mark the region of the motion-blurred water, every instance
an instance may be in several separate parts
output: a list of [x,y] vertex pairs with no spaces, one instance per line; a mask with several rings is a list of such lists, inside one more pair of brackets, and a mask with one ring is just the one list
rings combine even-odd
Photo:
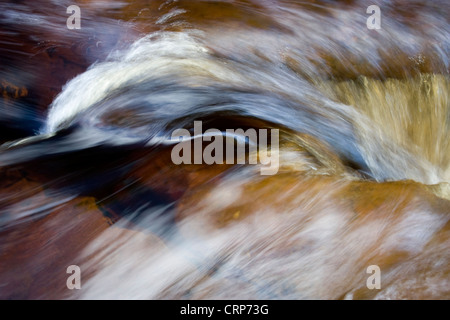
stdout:
[[[66,9],[72,1],[0,3],[0,77],[2,93],[0,122],[4,136],[0,156],[0,298],[93,298],[284,299],[449,298],[450,128],[449,66],[450,32],[448,5],[443,1],[147,1],[121,2],[81,1],[81,30],[66,29]],[[171,160],[171,133],[178,128],[193,130],[194,121],[202,120],[204,129],[280,129],[280,171],[272,177],[260,176],[259,165],[175,165]],[[79,264],[82,271],[82,291],[66,289],[66,267]],[[367,266],[380,265],[383,285],[379,291],[366,288]],[[368,30],[366,8],[373,3],[382,8],[381,30]]]

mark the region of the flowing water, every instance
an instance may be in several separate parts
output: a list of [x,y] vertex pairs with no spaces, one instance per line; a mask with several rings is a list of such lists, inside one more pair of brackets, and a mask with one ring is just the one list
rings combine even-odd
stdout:
[[[120,1],[87,0],[76,3],[81,9],[81,30],[68,30],[66,8],[75,2],[56,0],[52,1],[3,1],[0,5],[0,133],[0,298],[158,299],[450,299],[449,255],[450,175],[450,27],[447,1],[290,1],[286,0],[240,1]],[[181,127],[193,131],[195,121],[202,121],[203,129],[279,129],[279,171],[273,176],[260,175],[261,164],[173,164],[171,132]],[[68,290],[66,267],[74,264],[81,268],[82,290]],[[367,7],[374,3],[381,8],[381,30],[367,29]],[[370,290],[366,285],[368,266],[377,265],[381,271],[381,289]]]

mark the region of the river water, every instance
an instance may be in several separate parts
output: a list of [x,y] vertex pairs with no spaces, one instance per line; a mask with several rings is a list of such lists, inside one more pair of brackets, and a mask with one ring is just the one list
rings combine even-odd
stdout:
[[[3,1],[0,5],[0,177],[0,299],[449,299],[450,172],[449,13],[447,1],[286,1],[277,0],[249,1],[68,1]],[[262,129],[279,131],[279,169],[273,176],[260,175],[262,164],[174,164],[172,155],[174,130],[182,128],[194,133],[194,121],[202,121],[203,130]],[[66,285],[68,265],[80,266],[82,290],[69,290]],[[66,8],[75,4],[81,8],[81,29],[68,30]],[[381,28],[373,30],[366,26],[369,5],[381,7]],[[381,273],[381,289],[369,289],[367,267],[376,265]]]

